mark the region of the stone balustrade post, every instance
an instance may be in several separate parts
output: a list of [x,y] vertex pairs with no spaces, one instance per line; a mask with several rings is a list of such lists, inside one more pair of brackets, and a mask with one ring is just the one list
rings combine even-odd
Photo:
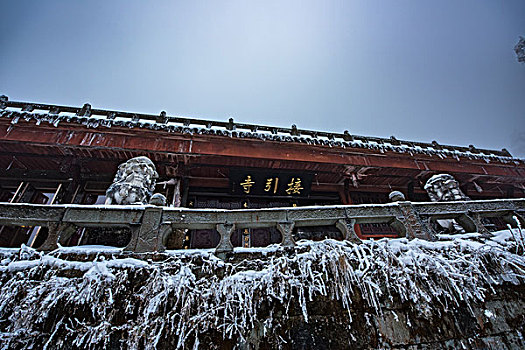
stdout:
[[476,232],[481,233],[484,237],[488,237],[493,236],[484,225],[481,218],[479,214],[471,211],[465,213],[454,220],[468,233],[472,232]]
[[432,241],[438,240],[429,224],[423,220],[418,214],[411,202],[397,202],[400,210],[400,215],[397,215],[395,219],[391,224],[394,227],[399,227],[400,223],[404,228],[404,232],[405,236],[409,239],[417,238]]
[[349,219],[341,219],[336,222],[336,228],[339,229],[343,236],[343,239],[346,240],[350,241],[354,243],[361,243],[361,240],[357,235],[354,228],[356,221],[356,220],[351,218]]
[[168,240],[170,234],[172,234],[173,230],[171,226],[171,224],[161,224],[158,232],[159,236],[159,240],[158,238],[157,243],[156,251],[160,252],[164,252],[166,249],[167,240]]
[[295,246],[295,242],[292,235],[295,224],[294,222],[280,222],[282,223],[277,223],[276,227],[279,232],[281,233],[282,237],[281,245],[284,247],[291,247]]
[[144,212],[140,226],[131,228],[132,232],[131,240],[124,250],[139,253],[150,252],[157,251],[160,247],[162,250],[162,240],[163,238],[160,231],[162,216],[162,207],[147,207]]
[[58,222],[48,222],[47,225],[48,231],[48,235],[46,239],[42,245],[36,249],[42,251],[50,251],[58,249],[58,243],[60,239],[67,235],[73,234],[77,228],[77,227],[72,224],[68,223]]
[[231,242],[231,236],[235,228],[235,224],[227,223],[222,224],[217,224],[216,228],[221,237],[219,243],[216,248],[215,253],[219,257],[223,258],[229,253],[233,252],[233,246]]

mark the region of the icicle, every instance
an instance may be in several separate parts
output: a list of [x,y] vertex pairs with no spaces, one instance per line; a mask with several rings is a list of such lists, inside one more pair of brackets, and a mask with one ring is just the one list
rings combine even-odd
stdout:
[[[130,299],[123,302],[122,309],[125,315],[139,315],[134,319],[130,319],[124,326],[127,333],[126,346],[131,349],[138,349],[142,339],[152,339],[144,348],[152,349],[171,337],[176,348],[199,347],[198,335],[216,329],[229,339],[247,339],[250,331],[261,324],[260,306],[265,303],[280,305],[285,311],[296,302],[306,322],[311,319],[308,303],[320,296],[339,301],[348,312],[350,318],[356,291],[361,294],[363,304],[358,306],[378,315],[383,314],[384,302],[396,297],[410,305],[416,314],[425,315],[438,305],[443,305],[445,310],[461,304],[472,310],[471,305],[484,300],[487,288],[504,282],[519,283],[525,281],[524,257],[510,253],[504,244],[493,241],[483,249],[462,237],[435,242],[400,239],[365,241],[359,245],[331,240],[319,242],[298,241],[295,255],[268,252],[268,257],[261,260],[247,260],[234,263],[219,260],[207,252],[195,255],[176,254],[156,262],[133,261],[126,263],[121,258],[93,261],[70,261],[39,253],[26,247],[1,262],[0,270],[4,274],[20,274],[16,277],[0,279],[0,314],[9,318],[11,330],[40,324],[59,309],[87,308],[89,321],[66,315],[61,326],[75,328],[75,338],[70,341],[77,347],[104,347],[111,333],[122,329],[110,323],[115,302],[125,294],[136,274],[146,276]],[[271,328],[274,319],[271,313],[263,323],[263,333]],[[81,278],[65,277],[69,268],[81,274]],[[12,332],[8,341],[12,344],[20,336]],[[367,322],[373,316],[366,314]],[[513,237],[522,242],[521,237]]]

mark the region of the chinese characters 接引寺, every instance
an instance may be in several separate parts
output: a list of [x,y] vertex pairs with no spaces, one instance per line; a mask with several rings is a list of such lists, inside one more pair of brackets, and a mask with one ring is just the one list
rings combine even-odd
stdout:
[[250,193],[251,189],[251,188],[255,183],[252,179],[250,175],[247,175],[246,180],[245,178],[244,182],[240,183],[240,186],[242,186],[244,190],[245,193]]
[[300,194],[300,191],[304,188],[302,187],[301,186],[301,179],[299,178],[292,178],[290,182],[289,184],[288,182],[288,187],[286,190],[286,192],[288,195],[293,194]]
[[267,178],[264,190],[266,192],[268,192],[272,190],[272,183],[273,185],[273,194],[277,193],[279,178],[277,177],[274,178]]

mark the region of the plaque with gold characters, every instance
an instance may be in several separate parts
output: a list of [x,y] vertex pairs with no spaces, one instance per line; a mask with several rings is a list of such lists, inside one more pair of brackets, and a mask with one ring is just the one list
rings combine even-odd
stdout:
[[231,193],[239,195],[250,196],[290,197],[309,197],[312,179],[312,174],[304,173],[283,172],[267,171],[259,169],[249,170],[244,168],[240,169],[230,169],[230,183]]

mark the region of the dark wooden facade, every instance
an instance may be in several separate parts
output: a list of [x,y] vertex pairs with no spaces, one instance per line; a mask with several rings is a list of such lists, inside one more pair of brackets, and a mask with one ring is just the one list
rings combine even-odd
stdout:
[[[156,191],[166,195],[169,205],[179,205],[187,207],[232,209],[337,204],[386,203],[391,190],[400,190],[410,201],[429,201],[422,186],[430,176],[440,173],[451,173],[460,183],[463,191],[473,199],[508,198],[525,197],[525,162],[511,157],[507,151],[481,150],[472,147],[457,147],[397,140],[333,133],[253,125],[169,117],[165,115],[140,115],[113,111],[93,110],[87,105],[81,108],[9,101],[4,97],[0,104],[0,201],[47,203],[103,203],[105,191],[111,182],[119,164],[135,156],[143,155],[153,160],[160,175]],[[277,240],[275,232],[247,233],[240,232],[234,238],[236,245],[258,246]],[[358,227],[358,234],[365,237],[396,235],[388,225]],[[218,237],[208,233],[193,232],[191,246],[214,246]],[[16,245],[30,239],[32,232],[29,228],[24,235],[0,233],[3,245]],[[248,175],[255,182],[247,193],[241,185]],[[301,180],[299,192],[286,191],[297,178]]]

